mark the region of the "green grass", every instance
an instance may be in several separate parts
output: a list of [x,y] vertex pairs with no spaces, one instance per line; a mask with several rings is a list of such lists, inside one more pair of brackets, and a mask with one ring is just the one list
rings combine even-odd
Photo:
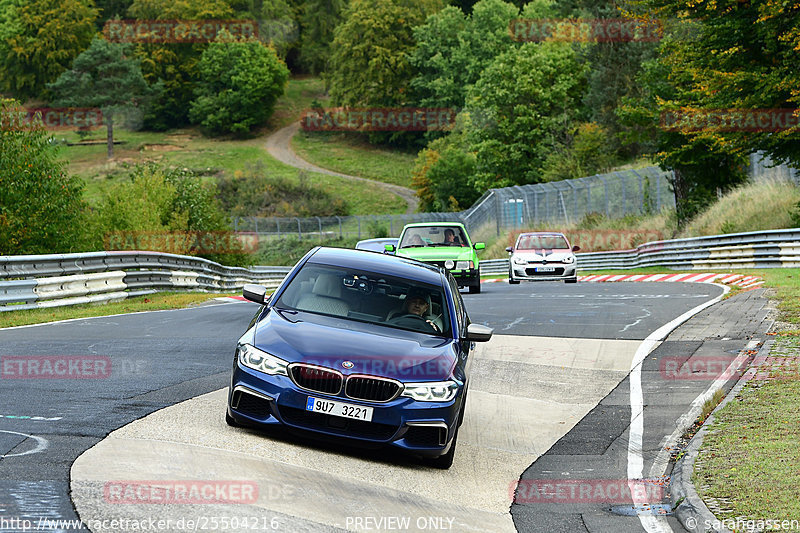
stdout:
[[[258,163],[262,164],[270,175],[298,180],[298,170],[274,160],[264,149],[265,140],[263,136],[242,140],[226,138],[215,139],[204,137],[197,128],[188,128],[166,132],[129,131],[117,127],[114,139],[123,143],[115,145],[115,158],[111,161],[106,160],[106,144],[63,146],[60,154],[67,162],[67,171],[82,178],[86,184],[85,199],[95,206],[108,188],[124,179],[130,166],[138,163],[153,162],[192,169],[203,175],[214,177],[232,173]],[[313,173],[307,173],[309,183],[344,199],[351,215],[404,213],[407,205],[400,197],[390,194],[376,185],[353,182],[344,178]],[[297,119],[303,110],[309,108],[313,99],[324,97],[323,82],[317,78],[298,78],[290,80],[285,94],[278,102],[269,126],[259,133],[264,135]],[[57,132],[56,140],[76,143],[81,139],[74,131]],[[87,138],[91,140],[105,140],[105,129],[93,130]]]
[[175,293],[165,292],[150,295],[126,299],[120,302],[115,302],[104,304],[92,304],[19,311],[8,311],[0,313],[0,328],[72,319],[112,315],[126,313],[184,308],[221,296],[228,296],[232,294],[214,293]]
[[274,129],[279,129],[297,121],[303,111],[311,108],[314,100],[321,102],[327,101],[324,81],[319,78],[311,77],[295,77],[289,80],[284,95],[276,102],[275,111],[269,122],[270,126]]
[[[800,502],[797,497],[797,488],[800,484],[800,434],[797,430],[800,425],[800,341],[797,330],[779,332],[770,352],[770,356],[787,358],[785,367],[767,369],[775,380],[753,379],[745,386],[736,398],[715,414],[715,420],[704,440],[692,479],[705,501],[721,502],[722,511],[716,513],[718,518],[744,517],[750,519],[800,519]],[[763,276],[766,286],[774,290],[778,302],[779,320],[796,325],[800,323],[800,268],[742,272],[747,274]]]
[[760,182],[747,184],[728,193],[689,223],[680,236],[698,236],[796,227],[790,213],[800,201],[800,187],[784,182]]
[[417,152],[383,148],[371,145],[362,139],[351,134],[341,133],[308,133],[302,131],[292,138],[292,148],[302,158],[320,167],[343,173],[407,187],[411,187],[411,175]]

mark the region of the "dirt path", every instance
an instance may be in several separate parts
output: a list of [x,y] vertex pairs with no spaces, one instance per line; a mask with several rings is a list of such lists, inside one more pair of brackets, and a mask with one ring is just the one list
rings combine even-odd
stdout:
[[329,175],[375,184],[388,191],[401,197],[407,204],[406,214],[414,213],[418,205],[418,200],[415,193],[412,189],[365,178],[344,174],[319,167],[301,158],[291,149],[290,142],[291,138],[300,129],[300,123],[296,122],[273,133],[266,139],[266,149],[274,158],[286,164],[299,169]]

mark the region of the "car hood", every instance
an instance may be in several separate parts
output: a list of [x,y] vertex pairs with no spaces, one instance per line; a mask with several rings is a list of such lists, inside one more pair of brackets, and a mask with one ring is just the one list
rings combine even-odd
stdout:
[[568,249],[553,249],[555,250],[545,249],[547,250],[527,251],[515,251],[513,255],[514,258],[518,258],[529,261],[540,261],[544,259],[551,262],[560,261],[573,255],[572,251]]
[[407,257],[423,261],[444,261],[449,259],[454,261],[463,260],[473,260],[473,252],[470,247],[450,246],[430,246],[422,248],[404,248],[397,251],[396,255]]
[[302,362],[335,369],[344,374],[365,374],[386,377],[408,382],[440,381],[450,378],[457,356],[457,344],[453,339],[422,334],[343,319],[300,312],[277,311],[273,308],[257,325],[251,339],[242,338],[242,342],[252,342],[257,348],[290,362]]

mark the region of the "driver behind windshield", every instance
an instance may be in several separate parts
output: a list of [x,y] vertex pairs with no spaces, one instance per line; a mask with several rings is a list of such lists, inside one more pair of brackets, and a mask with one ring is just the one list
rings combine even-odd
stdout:
[[423,318],[427,324],[429,324],[433,330],[437,332],[441,331],[438,325],[430,319],[428,312],[430,308],[430,296],[419,290],[412,289],[405,299],[401,310],[391,313],[389,319],[409,314],[418,316]]

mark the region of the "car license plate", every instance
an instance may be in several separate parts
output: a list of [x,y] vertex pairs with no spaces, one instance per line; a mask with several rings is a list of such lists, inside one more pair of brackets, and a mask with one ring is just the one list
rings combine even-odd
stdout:
[[317,412],[335,416],[365,421],[372,421],[373,408],[360,406],[329,400],[312,397],[308,397],[306,408],[307,411]]
[[555,267],[547,266],[543,266],[545,267],[536,267],[536,272],[553,272],[555,271]]

